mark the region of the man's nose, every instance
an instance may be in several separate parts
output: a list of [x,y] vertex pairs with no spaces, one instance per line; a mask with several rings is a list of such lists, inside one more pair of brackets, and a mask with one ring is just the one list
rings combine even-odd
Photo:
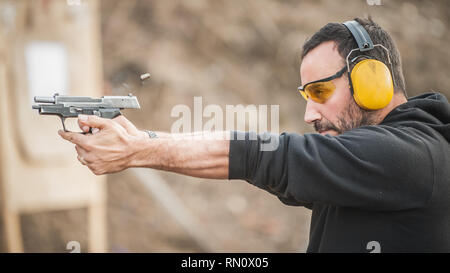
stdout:
[[308,99],[307,102],[304,119],[306,123],[310,123],[308,124],[314,123],[314,121],[319,120],[321,119],[321,115],[317,108],[318,104],[310,99]]

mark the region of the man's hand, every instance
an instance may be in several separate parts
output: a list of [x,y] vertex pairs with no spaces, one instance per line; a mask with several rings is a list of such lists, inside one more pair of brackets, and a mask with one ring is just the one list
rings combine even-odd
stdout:
[[118,172],[131,167],[143,167],[175,172],[196,177],[220,179],[228,179],[229,147],[229,140],[224,136],[229,136],[230,132],[203,133],[212,140],[193,138],[198,133],[174,135],[158,132],[158,138],[150,139],[147,133],[139,130],[122,115],[112,120],[93,116],[80,115],[78,120],[80,128],[87,133],[92,128],[92,134],[85,134],[59,131],[60,136],[75,144],[78,155],[78,160],[89,168],[96,175]]
[[93,116],[80,115],[78,118],[78,123],[81,129],[87,133],[91,127],[93,133],[85,135],[78,133],[58,131],[61,137],[75,144],[75,148],[78,154],[78,159],[82,164],[87,166],[94,174],[98,175],[117,172],[121,171],[129,167],[133,155],[138,152],[136,143],[145,139],[149,139],[148,135],[143,131],[139,131],[134,125],[123,116],[120,116],[112,120],[102,118],[92,115]]

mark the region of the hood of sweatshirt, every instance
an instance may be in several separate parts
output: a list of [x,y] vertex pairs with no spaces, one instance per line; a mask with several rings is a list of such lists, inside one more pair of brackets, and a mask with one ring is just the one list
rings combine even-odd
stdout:
[[408,99],[406,103],[400,105],[391,111],[385,118],[381,124],[389,125],[391,123],[396,123],[397,125],[414,127],[419,123],[432,128],[440,134],[450,143],[450,105],[447,99],[443,94],[437,93],[426,93]]

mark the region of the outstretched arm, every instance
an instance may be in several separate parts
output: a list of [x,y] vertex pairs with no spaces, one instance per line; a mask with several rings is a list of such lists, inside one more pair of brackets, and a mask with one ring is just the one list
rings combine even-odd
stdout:
[[147,133],[139,130],[122,115],[112,120],[100,118],[96,116],[87,116],[79,115],[79,124],[83,131],[89,131],[89,127],[94,128],[94,134],[84,135],[77,133],[58,131],[61,137],[75,144],[78,155],[78,160],[89,168],[96,175],[118,172],[131,167],[145,167],[175,172],[196,177],[219,179],[228,179],[229,145],[228,132],[181,134],[174,134],[158,133],[158,138],[150,139]]

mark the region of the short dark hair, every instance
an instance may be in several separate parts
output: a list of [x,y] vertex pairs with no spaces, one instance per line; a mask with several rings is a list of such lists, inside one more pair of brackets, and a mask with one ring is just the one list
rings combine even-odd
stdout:
[[[313,49],[320,45],[321,43],[329,41],[334,41],[337,46],[338,51],[340,55],[344,60],[351,50],[358,47],[358,46],[350,31],[341,23],[329,23],[316,32],[313,36],[307,40],[303,46],[302,59]],[[400,54],[394,41],[387,32],[383,29],[369,17],[368,19],[356,18],[354,19],[366,29],[374,44],[380,44],[386,47],[390,52],[390,56],[392,64],[392,72],[395,84],[394,85],[395,92],[402,91],[405,96],[407,96],[405,82],[403,74]],[[387,65],[391,69],[389,64],[387,55],[385,50],[380,47],[376,47],[372,50],[362,52],[358,51],[354,52],[350,58],[351,59],[360,55],[365,55],[381,61]],[[350,69],[354,65],[350,64]]]

